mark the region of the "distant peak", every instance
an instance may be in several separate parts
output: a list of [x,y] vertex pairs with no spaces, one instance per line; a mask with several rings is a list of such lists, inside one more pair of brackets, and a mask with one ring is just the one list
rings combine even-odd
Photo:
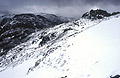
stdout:
[[86,13],[82,15],[82,18],[90,19],[94,20],[99,19],[103,19],[101,18],[107,17],[118,14],[119,13],[120,13],[120,12],[119,12],[108,13],[107,11],[99,9],[93,10],[93,9],[89,11],[91,12],[86,12]]

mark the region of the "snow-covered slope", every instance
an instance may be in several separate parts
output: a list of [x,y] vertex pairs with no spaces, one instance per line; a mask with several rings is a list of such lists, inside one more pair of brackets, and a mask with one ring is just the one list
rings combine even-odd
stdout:
[[82,19],[64,24],[59,25],[52,28],[45,29],[34,33],[28,36],[29,40],[28,41],[17,46],[11,50],[8,51],[7,55],[0,58],[1,61],[0,66],[0,70],[3,72],[0,72],[0,76],[3,78],[108,78],[112,75],[115,75],[120,73],[120,67],[119,69],[120,64],[119,62],[120,52],[119,54],[120,49],[119,48],[120,44],[119,39],[120,39],[119,32],[120,31],[119,26],[120,22],[120,17],[116,18],[117,17],[111,17],[106,19],[96,20],[92,21],[88,19]]
[[[65,23],[71,21],[66,18],[58,16],[51,14],[46,14],[42,15],[41,13],[41,15],[31,14],[27,13],[29,14],[20,14],[8,15],[0,16],[0,51],[0,56],[7,54],[7,51],[16,46],[27,41],[27,38],[26,37],[31,34],[35,32],[45,28],[54,27],[56,25],[63,23]],[[3,52],[1,52],[2,51],[3,49]]]
[[120,59],[119,61],[120,53],[120,34],[119,30],[120,31],[119,27],[120,21],[120,17],[118,18],[114,18],[108,21],[103,22],[96,26],[80,34],[74,39],[71,40],[73,40],[75,45],[72,46],[68,48],[67,52],[71,52],[69,53],[72,58],[72,59],[74,61],[70,62],[71,72],[68,76],[70,76],[70,78],[110,78],[111,74],[112,75],[120,74]]

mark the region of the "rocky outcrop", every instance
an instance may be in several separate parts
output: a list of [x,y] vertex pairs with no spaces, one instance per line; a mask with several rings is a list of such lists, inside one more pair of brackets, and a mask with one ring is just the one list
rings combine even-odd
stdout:
[[38,31],[42,29],[52,27],[59,24],[66,22],[68,22],[67,18],[66,20],[65,18],[64,20],[57,16],[52,14],[41,15],[27,14],[16,14],[18,15],[14,15],[10,17],[4,16],[0,17],[2,18],[0,22],[0,56],[4,55],[8,52],[7,51],[21,43],[26,42],[29,38],[27,36],[36,31]]
[[101,19],[105,17],[108,17],[114,15],[119,14],[120,12],[118,12],[108,13],[107,11],[99,9],[95,10],[90,10],[90,12],[86,12],[86,13],[82,15],[82,18],[91,19],[92,20]]

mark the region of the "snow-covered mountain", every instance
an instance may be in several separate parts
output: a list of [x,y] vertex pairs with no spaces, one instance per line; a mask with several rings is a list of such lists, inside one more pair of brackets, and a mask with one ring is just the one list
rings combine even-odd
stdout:
[[86,12],[86,13],[82,15],[82,18],[91,19],[93,20],[100,19],[107,17],[114,16],[112,15],[120,14],[120,12],[118,12],[108,13],[107,11],[99,9],[95,10],[90,10],[90,12]]
[[[33,33],[26,37],[27,41],[24,42],[7,51],[6,55],[1,55],[0,60],[0,76],[3,78],[109,78],[113,76],[119,76],[120,70],[119,65],[120,67],[119,59],[120,55],[119,51],[120,51],[119,47],[120,45],[119,38],[120,40],[119,31],[120,17],[119,13],[116,13],[116,14],[105,17],[99,18],[101,19],[85,18],[83,17],[78,20],[54,26],[41,29]],[[1,52],[2,54],[2,49]]]
[[70,18],[66,17],[65,17],[57,15],[52,14],[40,13],[40,15],[46,18],[51,21],[53,21],[59,23],[69,22],[71,21],[78,20],[76,18],[72,18],[68,17]]
[[27,41],[28,39],[29,38],[25,38],[29,35],[30,35],[30,34],[45,28],[49,28],[59,24],[69,22],[70,20],[66,18],[58,16],[51,14],[46,14],[42,15],[44,14],[39,15],[31,14],[19,14],[15,15],[15,14],[13,15],[5,15],[0,17],[0,43],[1,47],[0,45],[0,51],[3,50],[3,52],[0,52],[0,56],[5,55],[9,49],[10,50],[12,48],[13,48],[19,44]]

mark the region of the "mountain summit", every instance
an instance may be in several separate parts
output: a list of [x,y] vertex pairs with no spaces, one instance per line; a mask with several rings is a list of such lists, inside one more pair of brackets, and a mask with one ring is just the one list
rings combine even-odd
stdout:
[[108,13],[107,11],[99,9],[95,10],[90,10],[90,12],[86,12],[86,13],[82,15],[82,18],[91,19],[92,20],[101,19],[105,17],[108,17],[113,15],[120,14],[120,12],[118,12]]

